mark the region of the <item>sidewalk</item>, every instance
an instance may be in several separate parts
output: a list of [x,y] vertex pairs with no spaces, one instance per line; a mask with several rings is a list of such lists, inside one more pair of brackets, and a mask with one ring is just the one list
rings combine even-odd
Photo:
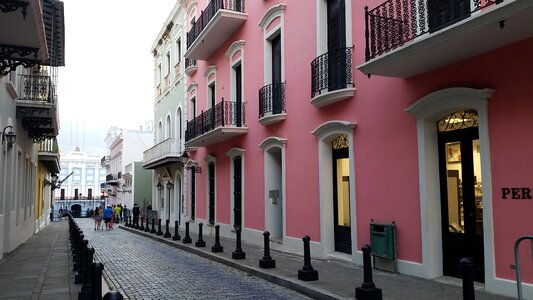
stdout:
[[78,293],[81,286],[74,285],[74,278],[75,274],[72,270],[72,258],[69,244],[68,221],[61,222],[53,222],[44,229],[36,234],[0,261],[0,299],[69,299],[73,300],[78,298]]
[[[220,242],[224,249],[224,253],[212,253],[211,248],[214,244],[214,236],[202,236],[207,246],[203,248],[194,247],[198,238],[196,234],[190,233],[192,244],[183,244],[182,240],[177,241],[124,226],[119,224],[119,228],[175,247],[230,266],[250,274],[294,290],[316,299],[355,299],[355,288],[360,287],[363,280],[363,269],[349,262],[333,258],[323,259],[312,258],[311,263],[313,267],[319,274],[319,280],[307,282],[297,279],[298,272],[303,266],[303,257],[299,255],[271,250],[271,256],[276,262],[276,269],[260,269],[257,262],[264,257],[263,246],[242,242],[242,248],[246,255],[246,260],[235,260],[230,257],[235,249],[235,240],[220,236]],[[434,300],[445,299],[453,300],[462,299],[462,290],[461,281],[451,278],[444,278],[440,280],[427,280],[411,276],[381,271],[373,269],[373,278],[377,288],[381,288],[383,292],[383,299],[430,299]],[[505,299],[512,299],[485,292],[482,284],[476,284],[476,299],[488,300]],[[170,228],[170,233],[174,235],[174,228]],[[184,232],[180,231],[183,240]]]

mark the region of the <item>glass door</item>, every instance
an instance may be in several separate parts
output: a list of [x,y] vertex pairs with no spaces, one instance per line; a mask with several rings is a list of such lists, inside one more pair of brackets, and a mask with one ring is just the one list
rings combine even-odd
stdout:
[[[471,257],[475,263],[475,281],[484,282],[483,220],[483,205],[481,189],[482,184],[477,119],[476,120],[476,126],[455,128],[451,127],[444,131],[439,132],[439,145],[442,213],[443,243],[443,266],[444,276],[462,277],[459,261],[465,257]],[[462,122],[472,117],[464,114],[448,117],[448,122]]]
[[334,215],[334,233],[335,251],[351,254],[352,253],[351,244],[350,195],[349,174],[349,166],[348,137],[345,135],[341,135],[332,142],[333,170],[333,189],[334,193],[333,197]]

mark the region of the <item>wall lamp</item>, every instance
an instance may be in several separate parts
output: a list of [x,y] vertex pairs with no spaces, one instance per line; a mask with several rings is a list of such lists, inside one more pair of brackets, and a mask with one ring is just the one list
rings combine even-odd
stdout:
[[163,190],[164,187],[163,186],[161,183],[159,183],[155,186],[158,188],[156,189],[160,191]]
[[[16,135],[13,131],[13,126],[9,125],[3,129],[2,138],[2,143],[3,145],[6,140],[9,146],[11,146],[15,143],[16,139]],[[9,132],[5,132],[8,130],[9,128]]]

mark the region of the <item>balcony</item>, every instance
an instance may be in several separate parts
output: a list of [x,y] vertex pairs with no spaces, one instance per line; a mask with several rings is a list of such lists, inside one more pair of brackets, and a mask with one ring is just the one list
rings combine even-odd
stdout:
[[259,91],[259,122],[264,126],[276,123],[281,121],[286,118],[285,104],[285,83],[274,83],[262,87]]
[[194,59],[185,58],[185,74],[188,76],[190,76],[194,74],[197,70],[198,69],[197,65],[197,61]]
[[49,173],[60,173],[60,159],[58,143],[56,138],[52,138],[54,139],[49,139],[44,141],[40,143],[39,147],[38,158],[41,163],[45,166]]
[[318,108],[326,106],[353,97],[355,93],[355,89],[353,79],[353,47],[336,49],[322,55],[313,60],[311,64],[311,83],[312,87],[311,96],[311,103]]
[[101,160],[101,164],[100,164],[102,168],[108,167],[110,166],[110,162],[111,158],[108,154],[107,156],[103,156]]
[[212,108],[202,113],[192,120],[187,122],[187,128],[185,134],[185,147],[204,147],[218,143],[247,133],[248,129],[245,124],[245,103],[239,103],[231,101],[226,101],[222,100]]
[[39,142],[58,136],[58,117],[55,90],[55,85],[51,80],[51,76],[33,75],[21,75],[19,84],[18,95],[16,102],[17,108],[17,117],[21,119],[23,127],[28,133],[29,137],[35,142]]
[[184,149],[181,144],[181,139],[173,138],[169,138],[155,145],[143,153],[143,160],[142,164],[144,169],[154,169],[162,167],[170,164],[179,163],[183,163],[183,159]]
[[108,174],[107,176],[106,174],[106,184],[109,185],[114,186],[118,186],[120,184],[119,179],[122,176],[116,176],[112,174]]
[[14,71],[19,65],[27,68],[42,64],[50,66],[64,66],[64,39],[63,28],[64,24],[63,11],[63,2],[59,1],[55,1],[26,0],[24,1],[1,1],[0,8],[0,28],[9,28],[9,30],[0,30],[0,76],[8,74],[10,71]]
[[411,0],[389,0],[371,10],[365,9],[366,31],[366,49],[365,54],[366,62],[357,68],[364,74],[408,78],[490,51],[533,36],[533,27],[530,22],[533,17],[533,1],[509,0],[467,0],[427,1],[421,1],[416,5]]
[[187,35],[187,51],[184,53],[186,58],[203,60],[207,60],[240,26],[247,18],[244,5],[244,0],[211,0],[210,2],[193,25]]

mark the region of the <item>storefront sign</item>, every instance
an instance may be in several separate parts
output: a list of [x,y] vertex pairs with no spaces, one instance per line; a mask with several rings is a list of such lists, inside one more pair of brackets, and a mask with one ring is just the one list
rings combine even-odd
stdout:
[[530,188],[501,188],[502,194],[502,199],[512,199],[525,200],[529,200],[533,199],[532,194],[532,189]]

